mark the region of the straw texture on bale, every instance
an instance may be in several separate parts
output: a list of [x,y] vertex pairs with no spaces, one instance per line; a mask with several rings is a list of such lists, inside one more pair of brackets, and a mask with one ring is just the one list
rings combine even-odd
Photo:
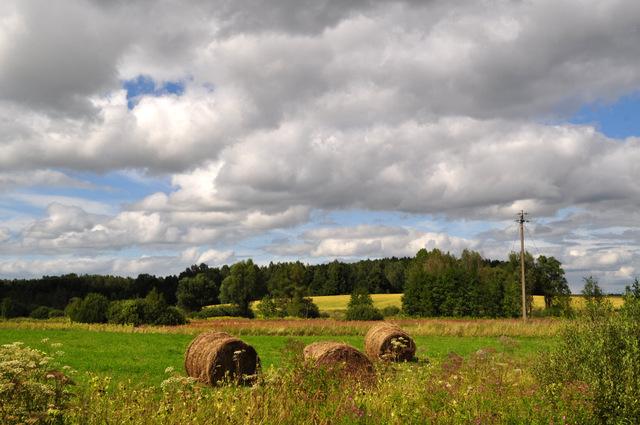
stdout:
[[416,348],[415,344],[411,337],[400,327],[390,322],[379,322],[372,326],[366,334],[364,344],[366,353],[371,360],[400,361],[409,361],[413,360],[415,354]]
[[366,355],[356,348],[348,344],[334,341],[324,341],[313,343],[305,347],[303,351],[304,359],[307,361],[314,360],[319,364],[325,365],[335,363],[344,363],[345,371],[347,375],[362,382],[366,386],[370,386],[376,382],[376,374],[372,363]]
[[208,331],[201,334],[192,341],[185,352],[185,370],[188,375],[208,385],[215,386],[221,382],[251,383],[255,380],[259,364],[259,360],[256,350],[250,345],[232,335],[225,332],[213,331]]

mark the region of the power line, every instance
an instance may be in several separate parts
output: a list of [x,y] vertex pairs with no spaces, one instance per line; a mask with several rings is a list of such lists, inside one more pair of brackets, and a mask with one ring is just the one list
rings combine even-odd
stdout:
[[516,229],[515,235],[513,241],[512,247],[510,252],[514,252],[515,250],[516,243],[518,239],[519,234],[519,230],[517,226]]
[[526,230],[528,235],[536,250],[538,254],[538,255],[542,255],[537,246],[534,239],[531,235],[528,228],[525,225],[525,230]]

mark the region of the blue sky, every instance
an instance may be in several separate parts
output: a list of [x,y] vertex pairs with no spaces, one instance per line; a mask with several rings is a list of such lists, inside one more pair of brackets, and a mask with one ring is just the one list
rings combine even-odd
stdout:
[[572,123],[592,125],[601,133],[612,139],[625,139],[629,137],[640,137],[640,97],[637,92],[622,96],[613,103],[607,103],[600,101],[582,106],[568,121]]
[[166,95],[174,95],[179,96],[184,93],[184,83],[180,81],[162,81],[158,82],[154,81],[152,77],[147,75],[138,75],[135,79],[127,80],[121,82],[122,87],[126,90],[127,105],[129,109],[133,109],[143,97],[148,96],[160,97]]
[[191,1],[179,6],[167,1],[106,5],[88,0],[40,3],[11,0],[0,6],[0,49],[0,236],[0,278],[36,277],[74,272],[137,276],[140,272],[165,276],[202,262],[216,267],[250,257],[259,263],[299,260],[309,263],[413,255],[421,248],[437,248],[457,254],[469,248],[491,259],[506,259],[518,236],[517,211],[528,211],[526,248],[534,255],[554,256],[562,262],[573,292],[581,290],[583,277],[596,275],[607,292],[620,292],[639,274],[640,48],[637,42],[640,3],[629,0],[617,2],[456,2],[455,7],[446,3],[313,1],[268,3]]

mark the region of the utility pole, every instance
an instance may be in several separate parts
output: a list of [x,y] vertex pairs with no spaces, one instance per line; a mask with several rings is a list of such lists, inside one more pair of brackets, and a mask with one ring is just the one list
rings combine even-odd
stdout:
[[526,323],[527,318],[526,303],[526,295],[525,272],[525,261],[524,240],[523,223],[529,221],[524,219],[524,216],[528,214],[522,210],[519,214],[520,217],[518,221],[520,224],[521,248],[521,272],[522,294],[522,311],[523,319]]

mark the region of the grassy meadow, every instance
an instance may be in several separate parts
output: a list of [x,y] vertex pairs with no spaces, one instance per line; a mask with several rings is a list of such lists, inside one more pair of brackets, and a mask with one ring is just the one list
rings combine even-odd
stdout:
[[[28,386],[0,384],[0,399],[15,400],[16,407],[0,401],[0,423],[139,424],[231,423],[246,424],[395,424],[418,423],[441,424],[584,424],[597,423],[594,393],[590,387],[579,382],[561,382],[543,386],[537,380],[534,372],[544,353],[559,344],[558,334],[570,321],[550,318],[512,319],[420,319],[390,318],[411,335],[417,347],[416,360],[408,363],[376,364],[377,386],[365,387],[356,379],[345,379],[339,364],[328,368],[302,360],[301,351],[305,345],[316,341],[337,340],[364,350],[364,336],[373,322],[347,322],[330,318],[277,320],[225,318],[192,321],[189,325],[172,327],[143,327],[77,324],[62,320],[54,321],[15,320],[0,322],[0,347],[18,359],[35,350],[48,358],[23,369],[35,374],[39,364],[43,364],[39,382],[52,381],[49,400],[41,394],[27,393]],[[222,330],[237,336],[254,347],[260,356],[262,369],[254,386],[203,387],[185,376],[183,353],[197,334],[209,329]],[[323,312],[345,310],[350,296],[313,298]],[[376,306],[400,305],[400,295],[372,295]],[[65,379],[44,370],[52,362],[76,383],[70,386]],[[39,411],[36,400],[48,400]],[[0,369],[10,364],[0,356]]]
[[[346,342],[362,350],[364,335],[371,323],[343,323],[321,318],[322,324],[300,326],[297,321],[254,321],[251,327],[234,319],[199,321],[175,328],[137,328],[104,325],[98,326],[56,322],[37,323],[30,321],[0,323],[0,341],[4,347],[16,341],[56,356],[59,363],[70,367],[76,385],[68,389],[74,395],[58,409],[48,408],[46,420],[64,417],[64,421],[39,423],[101,424],[105,423],[178,424],[190,423],[207,424],[227,423],[250,424],[397,424],[416,423],[449,424],[548,423],[571,417],[565,423],[583,423],[591,412],[581,404],[588,391],[569,387],[568,397],[539,388],[528,371],[538,353],[553,344],[556,324],[546,320],[532,320],[525,324],[510,320],[404,320],[402,326],[410,331],[418,348],[415,362],[396,364],[376,364],[377,387],[364,389],[357,380],[345,382],[337,365],[328,369],[303,362],[300,353],[305,344],[330,339]],[[240,337],[255,348],[261,358],[262,370],[258,382],[252,387],[225,386],[214,388],[202,387],[190,381],[183,372],[184,351],[195,335],[206,329],[219,329],[245,331]],[[537,407],[552,400],[554,404],[541,415]],[[512,337],[498,336],[506,328]],[[5,414],[3,423],[12,423]],[[338,332],[330,332],[334,324]]]
[[[70,365],[80,372],[110,375],[116,382],[131,379],[150,385],[157,385],[165,378],[164,371],[168,366],[184,373],[184,350],[198,333],[211,329],[228,332],[241,338],[256,348],[264,368],[281,364],[281,352],[292,338],[304,343],[326,340],[336,340],[348,343],[359,349],[364,350],[364,336],[373,322],[352,322],[329,319],[278,319],[211,318],[206,320],[192,320],[190,325],[174,327],[141,327],[72,323],[67,320],[36,321],[32,320],[14,320],[0,323],[0,345],[19,341],[31,347],[41,349],[48,343],[61,344]],[[528,358],[552,344],[561,320],[534,318],[525,323],[520,319],[413,319],[391,318],[414,338],[420,359],[440,362],[452,351],[465,357],[484,347],[500,349],[499,337],[506,336],[518,341],[517,357]],[[313,297],[322,312],[337,312],[346,310],[350,295]],[[401,294],[372,294],[375,307],[401,306]],[[535,309],[544,305],[541,297],[534,297]]]
[[[21,342],[30,347],[46,351],[51,343],[59,344],[65,362],[79,372],[110,376],[114,381],[123,382],[130,379],[149,385],[159,385],[166,377],[164,371],[168,366],[184,374],[184,352],[196,334],[184,333],[185,329],[168,332],[156,333],[151,329],[144,333],[132,332],[126,327],[110,326],[88,330],[73,328],[59,329],[33,329],[28,326],[3,327],[0,323],[0,345]],[[263,368],[278,367],[282,361],[282,352],[292,340],[307,344],[318,341],[333,340],[347,343],[364,351],[364,335],[359,332],[351,335],[333,335],[329,333],[314,335],[241,335],[238,336],[257,350]],[[417,357],[423,361],[440,362],[452,351],[466,357],[480,349],[488,347],[498,350],[502,350],[498,336],[458,336],[446,335],[412,336],[418,349]],[[523,359],[531,356],[552,344],[553,338],[524,336],[513,340],[518,342],[519,348],[512,353]],[[220,320],[205,326],[200,322],[194,330],[222,329],[224,322]]]

